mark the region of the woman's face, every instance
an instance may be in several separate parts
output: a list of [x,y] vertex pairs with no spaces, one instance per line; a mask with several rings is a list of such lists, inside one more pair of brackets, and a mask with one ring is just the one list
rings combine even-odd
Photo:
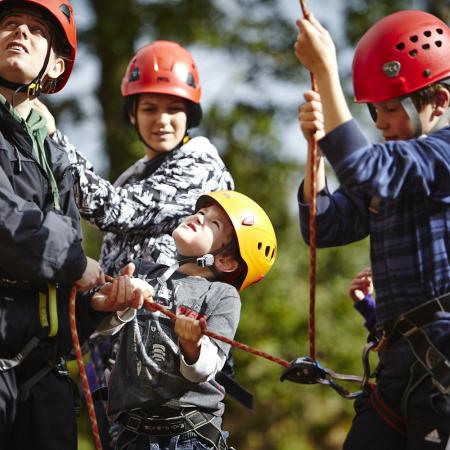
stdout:
[[136,117],[132,116],[131,121],[137,128],[147,146],[146,150],[147,156],[151,159],[161,153],[172,151],[178,146],[186,134],[187,122],[187,108],[185,100],[175,96],[163,94],[141,94],[138,98],[138,102],[136,110]]

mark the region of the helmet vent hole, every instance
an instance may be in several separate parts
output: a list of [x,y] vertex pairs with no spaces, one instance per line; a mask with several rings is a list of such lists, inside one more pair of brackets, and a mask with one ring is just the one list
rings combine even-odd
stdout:
[[435,45],[438,47],[441,47],[442,45],[442,41],[435,41]]
[[405,49],[405,45],[402,41],[400,44],[399,42],[396,46],[396,49],[400,51],[404,50]]
[[260,241],[258,244],[258,250],[261,250],[262,247],[262,243]]
[[435,30],[437,31],[436,32],[441,35],[443,34],[443,29],[439,28]]
[[422,45],[422,49],[427,50],[431,49],[430,48],[430,44],[427,43],[427,44]]
[[190,71],[187,77],[187,82],[186,80],[187,85],[188,85],[194,88],[196,87],[195,83],[195,79],[192,73]]
[[272,253],[270,259],[273,259],[275,255],[275,249],[272,249]]
[[418,50],[414,49],[410,51],[409,54],[411,57],[416,57],[418,52],[416,51]]
[[419,39],[417,35],[414,35],[410,37],[410,41],[414,43],[418,41],[418,39]]
[[265,251],[265,256],[268,257],[270,253],[271,248],[269,247],[271,246],[266,246]]
[[432,32],[428,30],[423,32],[424,36],[429,37],[430,37],[432,33],[430,33]]

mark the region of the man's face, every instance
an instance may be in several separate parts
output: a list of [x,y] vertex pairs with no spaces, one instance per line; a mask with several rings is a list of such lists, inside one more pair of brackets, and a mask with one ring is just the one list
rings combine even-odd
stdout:
[[233,227],[226,213],[218,205],[211,205],[200,209],[196,214],[186,218],[174,231],[172,235],[175,241],[179,253],[186,256],[201,256],[205,254],[214,252],[230,242],[233,237]]
[[[44,63],[47,53],[51,32],[49,25],[44,19],[31,13],[10,11],[0,21],[0,75],[9,81],[21,84],[26,84],[32,81],[39,73]],[[55,62],[56,57],[53,51],[51,51],[48,67],[52,68]]]

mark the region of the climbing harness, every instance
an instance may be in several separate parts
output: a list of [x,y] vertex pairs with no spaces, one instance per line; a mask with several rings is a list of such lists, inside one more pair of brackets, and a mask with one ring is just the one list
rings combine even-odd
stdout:
[[225,450],[230,449],[226,444],[221,432],[213,423],[214,415],[190,408],[184,408],[178,411],[178,415],[174,416],[172,415],[177,412],[174,410],[169,417],[161,416],[159,410],[154,412],[158,415],[153,416],[148,411],[144,417],[137,412],[127,412],[123,413],[119,416],[118,420],[124,428],[138,434],[146,434],[152,436],[166,436],[170,437],[176,435],[190,432],[194,432],[202,438],[206,440],[213,446],[215,450]]
[[450,312],[450,293],[448,293],[430,300],[423,304],[412,309],[398,317],[394,323],[387,326],[382,330],[389,344],[397,341],[403,339],[407,342],[421,370],[416,370],[416,376],[412,378],[421,378],[424,373],[430,376],[433,384],[441,394],[448,395],[450,392],[450,362],[448,358],[439,351],[425,332],[423,328],[436,320],[435,315],[440,312]]
[[[0,371],[5,371],[13,368],[17,366],[38,346],[42,339],[49,337],[53,337],[57,334],[58,328],[57,300],[56,295],[56,286],[50,282],[46,285],[39,286],[27,281],[22,281],[4,278],[0,278],[0,286],[28,290],[38,290],[39,294],[39,315],[41,330],[27,342],[23,348],[12,358],[4,358],[0,359]],[[51,369],[50,365],[49,368],[46,373]]]

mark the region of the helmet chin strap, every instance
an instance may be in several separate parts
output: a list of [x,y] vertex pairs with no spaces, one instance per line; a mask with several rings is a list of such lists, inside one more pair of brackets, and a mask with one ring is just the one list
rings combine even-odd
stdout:
[[46,56],[42,67],[37,76],[28,84],[24,84],[13,82],[4,78],[0,76],[0,85],[14,91],[11,103],[14,107],[14,101],[15,95],[19,92],[26,92],[28,96],[39,96],[41,92],[42,86],[42,82],[44,75],[46,69],[48,65],[50,57],[52,45],[52,36],[48,42],[48,46]]
[[215,267],[215,256],[220,253],[229,248],[233,244],[233,240],[213,252],[204,254],[203,256],[188,256],[177,253],[177,261],[168,268],[157,280],[160,285],[166,284],[167,281],[179,267],[188,263],[196,263],[199,267],[204,268],[208,267],[213,273],[216,278],[218,277],[219,273]]
[[198,266],[203,268],[207,267],[214,268],[214,254],[209,253],[199,257],[192,257],[179,254],[177,256],[177,261],[168,268],[161,276],[157,278],[158,283],[165,284],[167,281],[179,267],[188,263],[196,263]]
[[410,96],[408,96],[401,99],[400,101],[412,123],[414,131],[414,137],[418,137],[422,135],[422,126],[420,121],[419,114]]

